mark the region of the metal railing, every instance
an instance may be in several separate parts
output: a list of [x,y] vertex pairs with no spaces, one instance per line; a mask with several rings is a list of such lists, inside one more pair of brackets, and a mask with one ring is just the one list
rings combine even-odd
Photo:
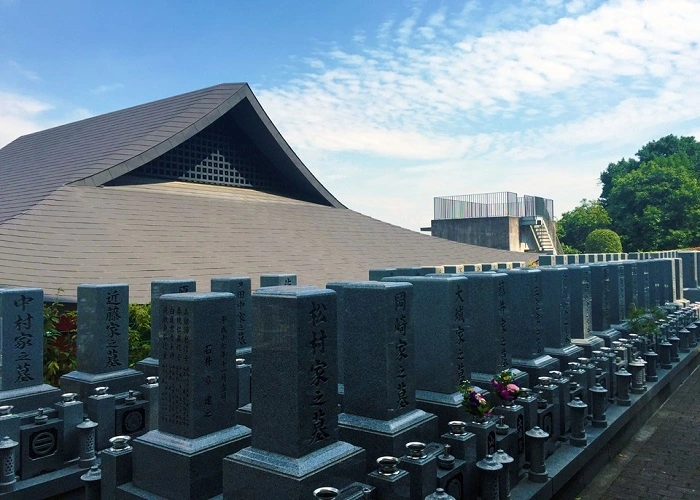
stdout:
[[498,192],[492,193],[434,197],[434,220],[469,218],[500,217],[541,217],[546,220],[553,220],[553,200],[527,195],[520,197],[515,192]]

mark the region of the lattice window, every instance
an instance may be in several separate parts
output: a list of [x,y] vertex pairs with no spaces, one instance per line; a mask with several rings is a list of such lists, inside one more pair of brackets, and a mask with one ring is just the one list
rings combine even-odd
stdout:
[[217,122],[167,153],[132,172],[135,175],[173,179],[200,183],[273,190],[279,187],[280,183],[275,170],[269,163],[249,142],[248,138],[241,132]]

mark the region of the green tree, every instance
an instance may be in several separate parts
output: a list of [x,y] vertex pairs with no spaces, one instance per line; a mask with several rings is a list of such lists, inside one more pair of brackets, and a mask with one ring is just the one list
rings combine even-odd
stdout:
[[618,253],[622,252],[622,245],[619,235],[610,229],[596,229],[587,236],[584,246],[586,253]]
[[611,219],[606,210],[598,200],[589,200],[583,199],[579,206],[568,212],[565,212],[557,222],[557,235],[561,243],[565,253],[582,253],[586,237],[595,229],[606,229],[611,227]]
[[668,157],[682,153],[688,157],[697,177],[700,176],[700,145],[693,136],[685,137],[678,137],[674,135],[668,135],[655,141],[651,141],[644,146],[636,153],[637,159],[632,158],[622,159],[615,163],[610,163],[605,171],[600,174],[602,189],[600,198],[604,206],[607,206],[607,200],[617,179],[621,178],[639,168],[642,164],[661,157]]
[[672,249],[700,245],[700,185],[696,168],[691,158],[683,151],[668,156],[657,156],[641,163],[633,170],[614,179],[606,201],[606,208],[613,221],[612,228],[619,233],[624,247],[627,251]]

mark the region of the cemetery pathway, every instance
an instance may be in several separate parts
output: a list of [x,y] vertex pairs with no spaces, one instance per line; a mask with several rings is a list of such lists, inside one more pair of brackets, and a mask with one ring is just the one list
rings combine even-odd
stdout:
[[700,499],[700,396],[700,368],[697,368],[635,435],[627,446],[606,466],[577,498],[584,500],[660,499],[695,500]]

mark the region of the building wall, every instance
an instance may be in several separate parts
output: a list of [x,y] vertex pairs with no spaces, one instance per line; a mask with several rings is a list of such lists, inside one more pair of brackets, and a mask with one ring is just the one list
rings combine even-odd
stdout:
[[519,217],[489,217],[483,218],[436,220],[431,220],[431,235],[444,239],[481,246],[513,251],[521,251]]

